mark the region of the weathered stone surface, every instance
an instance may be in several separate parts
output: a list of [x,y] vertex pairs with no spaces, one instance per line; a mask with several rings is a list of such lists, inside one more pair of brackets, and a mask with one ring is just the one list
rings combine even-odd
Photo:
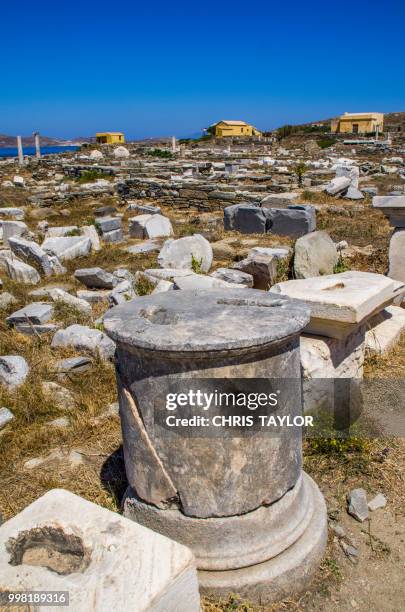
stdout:
[[367,519],[369,515],[366,491],[361,488],[351,490],[347,497],[348,505],[348,513],[360,522],[362,522]]
[[118,159],[122,159],[129,158],[130,156],[129,150],[125,147],[123,146],[119,146],[115,148],[113,153],[114,157]]
[[5,247],[7,247],[9,238],[14,236],[18,237],[23,236],[29,236],[29,231],[27,226],[24,222],[20,221],[2,221],[3,239],[3,243]]
[[16,259],[8,259],[8,258],[3,261],[8,275],[11,279],[25,284],[38,284],[41,280],[40,276],[36,269],[29,265]]
[[299,237],[316,230],[316,212],[313,206],[298,205],[296,206],[289,206],[286,208],[262,208],[266,218],[266,227],[268,232],[283,236]]
[[368,502],[368,509],[373,512],[379,509],[384,508],[387,504],[387,500],[385,496],[383,494],[379,493],[373,499]]
[[62,289],[58,288],[54,288],[49,290],[49,294],[54,302],[61,302],[76,309],[77,310],[82,313],[89,316],[92,314],[92,309],[89,303],[77,297],[72,295],[66,291]]
[[346,177],[350,179],[350,183],[349,190],[352,188],[358,190],[359,182],[359,167],[352,164],[346,164],[337,164],[334,168],[336,172],[336,177]]
[[109,301],[110,305],[114,306],[132,299],[137,296],[136,295],[131,282],[127,280],[123,280],[116,285],[114,289],[110,292]]
[[336,338],[344,338],[369,317],[378,312],[393,301],[396,296],[402,294],[404,290],[403,285],[382,275],[366,272],[350,271],[338,274],[307,279],[300,279],[279,283],[271,288],[272,293],[280,294],[306,302],[311,308],[311,320],[306,329],[307,332]]
[[64,237],[69,235],[72,232],[78,232],[78,227],[76,226],[63,226],[59,227],[48,227],[46,231],[46,238]]
[[121,229],[122,225],[122,221],[121,217],[113,217],[105,216],[97,220],[97,224],[103,234],[114,230]]
[[111,243],[119,243],[123,241],[124,237],[122,229],[116,229],[108,232],[104,232],[102,236],[104,242]]
[[160,246],[158,243],[151,241],[145,241],[145,242],[129,246],[124,248],[125,251],[134,254],[138,254],[152,252],[156,252],[160,250]]
[[368,325],[368,329],[366,333],[366,349],[369,354],[374,355],[381,355],[391,351],[399,341],[402,333],[405,329],[405,309],[397,306],[388,306],[369,320]]
[[398,281],[405,282],[405,228],[403,229],[396,229],[391,236],[389,248],[389,267],[388,276]]
[[[220,291],[183,291],[146,296],[112,309],[104,317],[104,329],[117,343],[120,375],[128,387],[120,387],[120,405],[123,422],[125,457],[129,482],[141,498],[160,507],[178,491],[184,514],[201,517],[233,515],[253,510],[265,501],[277,500],[296,482],[300,467],[300,451],[293,436],[274,438],[262,436],[237,439],[217,438],[215,442],[216,453],[209,452],[213,441],[184,438],[168,431],[162,437],[148,428],[154,410],[160,410],[157,401],[158,383],[162,391],[173,376],[215,378],[237,377],[271,375],[277,378],[299,377],[298,331],[308,322],[308,310],[303,305],[249,289],[227,289]],[[270,472],[252,468],[262,453],[271,453],[278,467]],[[281,410],[293,414],[298,410],[297,391],[292,385],[287,393]],[[164,474],[158,466],[150,444],[155,448],[158,457],[165,457]],[[245,356],[252,351],[256,358],[246,367],[246,357],[240,362],[240,350]],[[241,455],[252,469],[240,471],[238,459]],[[129,393],[128,388],[137,396],[137,405]],[[141,422],[145,423],[148,431],[139,429]],[[203,455],[205,468],[203,474],[200,468]],[[274,341],[278,344],[276,354],[272,348]],[[286,453],[290,457],[288,465],[284,460]],[[280,351],[284,342],[285,350]]]
[[232,284],[220,279],[209,276],[198,274],[191,274],[191,275],[176,277],[173,278],[174,284],[174,289],[179,290],[207,290],[233,288],[237,287],[242,288],[245,286]]
[[227,231],[234,230],[245,234],[258,233],[266,233],[266,218],[262,210],[256,206],[248,204],[235,204],[235,205],[224,208],[224,229]]
[[0,383],[12,389],[17,387],[24,382],[29,372],[29,366],[23,357],[19,356],[8,355],[0,357]]
[[92,360],[88,357],[79,356],[81,357],[76,357],[63,359],[56,361],[54,365],[54,370],[59,373],[81,373],[86,371],[90,368],[92,364]]
[[405,228],[405,195],[397,195],[395,196],[374,196],[372,202],[372,207],[380,209],[389,220],[392,226],[399,228]]
[[254,280],[252,275],[238,270],[225,268],[218,268],[215,272],[211,273],[212,278],[220,279],[229,283],[240,285],[244,285],[244,286],[249,288],[253,287]]
[[130,202],[127,208],[128,211],[137,211],[142,214],[159,214],[162,212],[161,211],[160,207],[151,205],[141,204],[134,202]]
[[58,330],[53,337],[51,345],[53,348],[58,347],[66,347],[71,346],[78,350],[86,350],[99,354],[102,359],[110,359],[114,356],[115,348],[115,343],[102,332],[97,329],[93,329],[82,325],[74,324],[62,330]]
[[49,238],[43,242],[42,247],[48,254],[54,255],[63,261],[73,259],[77,257],[86,255],[90,253],[92,244],[90,239],[86,236],[73,236],[69,237]]
[[74,276],[78,281],[82,283],[87,287],[91,289],[95,288],[108,289],[112,289],[118,284],[119,280],[117,277],[110,273],[105,271],[102,268],[96,267],[92,268],[83,268],[75,270]]
[[338,255],[336,247],[329,235],[323,231],[316,231],[301,237],[295,242],[294,263],[294,270],[296,279],[302,279],[332,274],[335,266],[338,260]]
[[75,399],[72,393],[67,389],[61,385],[57,383],[50,381],[44,381],[41,385],[43,393],[47,395],[51,396],[54,402],[59,408],[63,410],[70,411],[74,409],[76,405]]
[[278,259],[285,259],[289,257],[291,249],[287,247],[253,247],[247,256],[251,256],[254,254],[272,256]]
[[1,207],[0,210],[0,219],[11,217],[13,217],[16,219],[20,220],[24,219],[25,214],[24,210],[16,207]]
[[53,311],[53,307],[51,304],[39,302],[34,302],[13,313],[6,319],[9,325],[13,326],[26,323],[39,324],[47,323],[52,317]]
[[335,195],[340,194],[346,191],[351,184],[351,179],[344,176],[343,176],[332,179],[325,188],[325,191],[330,195]]
[[344,197],[344,199],[356,200],[360,200],[364,199],[364,197],[362,193],[359,189],[352,186],[349,186],[348,190],[347,191],[343,197]]
[[282,207],[286,207],[290,205],[299,197],[299,193],[295,192],[284,192],[286,193],[274,194],[270,194],[261,200],[260,207],[266,208],[270,208],[274,207],[278,208]]
[[169,219],[159,214],[142,214],[129,220],[129,233],[131,237],[145,239],[152,239],[162,237],[167,237],[173,235],[173,229]]
[[110,290],[98,289],[100,290],[78,290],[76,293],[78,298],[86,301],[90,304],[97,303],[108,300],[110,294]]
[[210,244],[201,234],[194,234],[194,235],[181,238],[176,240],[170,239],[165,242],[158,256],[158,263],[162,268],[191,269],[193,260],[199,265],[202,272],[208,272],[211,266],[213,257],[212,249]]
[[174,289],[174,283],[167,280],[159,280],[152,292],[152,294],[159,293],[167,291],[170,291]]
[[277,258],[272,255],[254,252],[250,252],[247,258],[233,264],[233,268],[253,276],[254,284],[254,288],[268,290],[271,285],[273,285],[277,277]]
[[44,249],[40,247],[37,243],[20,238],[10,237],[8,241],[9,246],[12,252],[18,256],[29,261],[33,261],[40,267],[46,276],[52,275],[53,271],[53,267],[49,256]]
[[81,230],[83,235],[90,239],[91,243],[91,249],[96,252],[100,250],[101,249],[100,240],[97,232],[95,227],[92,225],[88,225],[90,226],[82,226]]
[[[194,557],[189,549],[157,533],[64,490],[55,489],[48,492],[0,527],[0,591],[69,591],[69,609],[73,612],[81,612],[97,608],[122,612],[128,610],[128,602],[132,602],[131,609],[146,612],[200,612],[200,602]],[[46,548],[51,550],[48,560],[33,565],[23,564],[18,559],[18,549],[14,548],[12,553],[17,561],[10,565],[10,542],[19,542],[22,533],[28,534],[31,530],[35,533],[35,541],[41,543],[41,534]],[[58,563],[63,564],[64,572],[59,571]],[[123,568],[131,568],[128,574]],[[68,553],[59,552],[61,547]],[[70,564],[66,572],[65,565]]]
[[0,309],[5,309],[9,306],[13,305],[17,303],[17,300],[11,293],[4,291],[0,293]]
[[[8,408],[4,407],[0,408],[0,430],[6,426],[8,424],[15,418],[14,415]],[[1,524],[1,519],[0,521],[0,526]]]

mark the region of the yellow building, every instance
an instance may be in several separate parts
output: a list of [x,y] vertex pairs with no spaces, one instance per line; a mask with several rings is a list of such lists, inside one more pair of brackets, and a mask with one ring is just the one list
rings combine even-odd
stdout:
[[96,144],[120,144],[125,143],[124,133],[119,132],[104,132],[100,133],[96,133]]
[[336,133],[344,133],[363,134],[379,132],[379,133],[383,132],[384,114],[382,113],[370,112],[372,113],[345,113],[336,119],[332,120],[331,125],[331,132]]
[[217,123],[212,125],[208,130],[209,132],[214,134],[216,137],[239,136],[258,136],[262,133],[253,126],[241,121],[222,120]]

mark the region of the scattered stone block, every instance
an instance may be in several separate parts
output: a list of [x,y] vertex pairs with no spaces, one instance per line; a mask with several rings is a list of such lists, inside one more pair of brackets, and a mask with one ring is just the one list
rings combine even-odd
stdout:
[[69,237],[49,238],[43,242],[42,247],[47,253],[55,256],[62,260],[70,260],[82,256],[84,256],[90,253],[92,244],[90,239],[86,236],[73,236]]
[[369,516],[368,508],[366,491],[362,488],[352,489],[347,498],[348,504],[348,513],[360,522],[364,522]]
[[161,249],[160,245],[155,242],[151,241],[145,241],[145,242],[138,244],[127,246],[124,250],[132,254],[140,254],[153,252],[157,252]]
[[78,232],[79,230],[78,226],[62,226],[58,227],[48,227],[46,231],[46,238],[66,237],[67,236],[73,232]]
[[1,293],[0,294],[0,309],[5,309],[12,305],[16,304],[17,300],[11,293],[7,292],[3,292]]
[[116,276],[98,267],[92,268],[83,268],[75,270],[74,277],[80,282],[90,289],[113,289],[118,284],[119,280]]
[[54,302],[60,302],[72,307],[82,313],[91,317],[92,313],[92,309],[90,304],[86,301],[72,295],[66,291],[62,289],[58,288],[54,288],[49,290],[49,294]]
[[343,197],[345,199],[356,200],[360,200],[364,199],[364,195],[362,193],[358,188],[354,187],[351,185]]
[[224,209],[224,229],[227,231],[235,230],[245,234],[257,233],[262,234],[266,232],[266,217],[262,210],[256,206],[248,204],[235,204]]
[[29,265],[16,259],[8,259],[8,258],[4,260],[4,265],[7,273],[9,277],[13,280],[26,284],[36,285],[41,282],[41,278],[39,274],[36,269]]
[[254,279],[252,275],[242,271],[233,269],[223,268],[219,268],[210,275],[214,278],[222,280],[232,284],[241,285],[249,288],[253,287]]
[[77,350],[87,350],[94,353],[98,353],[101,358],[106,360],[113,358],[115,351],[115,343],[102,332],[99,330],[76,324],[74,324],[62,330],[58,330],[53,337],[51,344],[52,348],[63,347],[67,347],[71,346]]
[[294,255],[294,270],[296,279],[304,279],[332,274],[338,261],[338,255],[336,247],[329,235],[323,231],[316,231],[301,237],[296,241]]
[[253,276],[254,288],[268,290],[275,282],[277,278],[277,258],[272,255],[268,255],[263,253],[250,252],[247,258],[233,264],[232,268]]
[[126,147],[122,146],[119,146],[115,148],[113,154],[115,158],[120,159],[126,159],[130,157],[130,153],[128,149]]
[[173,229],[169,219],[159,214],[143,214],[129,220],[129,233],[132,238],[151,239],[162,237],[167,237],[173,235]]
[[370,319],[368,324],[368,328],[366,334],[366,351],[372,355],[384,355],[394,348],[399,341],[402,333],[405,329],[405,311],[402,307],[396,306],[388,306]]
[[122,229],[118,229],[114,230],[111,230],[113,231],[103,233],[102,237],[104,241],[104,242],[111,243],[119,243],[123,241],[124,237]]
[[152,214],[152,215],[161,213],[161,211],[160,207],[156,206],[129,202],[129,204],[127,208],[128,211],[135,211],[135,210],[142,214]]
[[152,293],[153,294],[159,293],[172,290],[174,289],[174,283],[167,280],[165,280],[161,279],[157,284],[153,290]]
[[279,208],[286,207],[290,205],[299,197],[299,193],[295,192],[286,192],[282,193],[270,194],[261,200],[260,205],[263,208]]
[[213,254],[210,243],[200,234],[194,234],[194,235],[181,238],[176,240],[170,239],[165,242],[158,256],[158,263],[162,268],[187,269],[192,270],[192,262],[195,261],[200,268],[202,272],[208,272],[212,264]]
[[282,236],[299,237],[316,230],[316,212],[313,206],[296,205],[278,209],[274,208],[263,208],[266,219],[266,231],[275,234]]
[[122,221],[121,217],[113,217],[105,216],[97,220],[97,224],[103,234],[114,230],[121,229],[122,225]]
[[[2,407],[1,409],[0,407],[0,430],[6,426],[8,424],[15,418],[13,413],[7,408],[6,407]],[[0,526],[1,524],[1,519],[0,521]]]
[[351,179],[342,175],[341,177],[337,177],[331,180],[325,188],[326,193],[330,195],[335,195],[340,194],[346,191],[351,184]]
[[49,276],[53,274],[53,268],[51,260],[47,252],[36,243],[35,242],[15,237],[10,237],[8,241],[9,246],[12,252],[19,257],[35,263],[40,267],[45,275]]
[[96,252],[100,250],[101,248],[99,236],[97,232],[95,227],[92,225],[88,225],[90,226],[82,226],[81,230],[83,235],[90,239],[91,243],[91,247],[92,251]]
[[8,247],[8,242],[9,238],[14,237],[23,237],[29,235],[29,231],[27,226],[24,222],[20,221],[2,221],[3,239],[3,243],[5,247]]
[[373,512],[379,509],[384,508],[387,504],[387,500],[385,496],[383,494],[379,493],[373,499],[368,502],[368,509]]
[[18,220],[20,220],[24,219],[25,214],[24,210],[19,208],[13,207],[4,207],[0,208],[0,219],[11,217],[13,217]]
[[373,207],[381,210],[385,216],[389,219],[391,225],[398,228],[405,228],[405,195],[398,195],[394,196],[377,196],[373,197],[372,204]]
[[[141,612],[200,612],[200,601],[194,557],[189,549],[151,530],[64,490],[55,489],[48,492],[0,527],[0,591],[68,591],[70,612],[81,612],[97,608],[122,612],[132,609]],[[131,571],[121,571],[126,567]]]
[[311,320],[305,332],[335,338],[344,338],[369,317],[377,313],[392,302],[397,296],[403,294],[404,286],[382,275],[372,273],[356,271],[351,271],[338,274],[307,279],[300,279],[282,282],[271,288],[271,292],[285,295],[306,302],[311,308]]
[[39,325],[47,322],[52,318],[53,312],[53,307],[51,304],[39,302],[34,302],[30,304],[10,315],[6,320],[10,326],[17,326],[15,325],[30,323]]
[[23,357],[19,356],[8,355],[0,357],[0,383],[11,389],[16,388],[24,382],[29,372],[29,366]]
[[88,357],[81,356],[77,357],[69,358],[59,360],[55,362],[54,366],[54,370],[59,373],[64,374],[77,374],[82,373],[88,370],[92,365],[92,360]]
[[72,393],[67,389],[61,385],[57,383],[50,381],[44,381],[41,385],[43,391],[45,395],[51,396],[55,403],[60,409],[70,411],[74,409],[76,405],[75,399]]
[[391,236],[389,247],[389,267],[388,276],[398,281],[405,282],[405,228],[403,229],[396,229]]
[[192,274],[187,276],[174,277],[174,289],[181,290],[205,290],[224,289],[228,288],[233,289],[238,288],[245,288],[245,285],[236,285],[233,283],[229,283],[217,278],[213,278],[212,276],[207,276],[199,274]]
[[106,290],[100,289],[102,290],[78,290],[76,293],[78,298],[86,301],[90,304],[102,302],[107,301],[110,295],[110,290]]

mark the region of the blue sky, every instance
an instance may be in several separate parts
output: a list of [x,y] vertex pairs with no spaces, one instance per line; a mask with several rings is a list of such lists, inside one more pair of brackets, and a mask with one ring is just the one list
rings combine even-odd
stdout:
[[160,2],[69,0],[2,0],[0,11],[1,34],[0,133],[25,135],[37,130],[46,135],[73,137],[108,130],[123,130],[128,138],[168,135],[187,136],[220,119],[243,119],[265,130],[287,123],[296,123],[334,116],[345,111],[405,111],[405,4],[402,0],[368,1],[304,1],[198,2]]

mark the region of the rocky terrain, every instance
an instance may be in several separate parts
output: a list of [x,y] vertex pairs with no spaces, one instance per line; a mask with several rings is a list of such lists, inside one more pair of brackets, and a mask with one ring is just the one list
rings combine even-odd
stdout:
[[[384,213],[384,206],[405,207],[405,149],[399,140],[387,145],[346,146],[339,143],[321,149],[314,138],[288,142],[267,138],[253,144],[206,142],[153,147],[148,142],[118,147],[85,147],[79,152],[27,160],[21,167],[15,159],[0,160],[0,218],[2,245],[0,252],[0,511],[6,521],[51,488],[63,488],[118,513],[127,483],[123,461],[114,367],[115,344],[104,328],[104,317],[114,306],[159,293],[190,290],[258,289],[308,300],[323,326],[320,332],[313,320],[301,339],[301,363],[304,381],[304,403],[319,399],[308,383],[318,378],[401,379],[405,372],[404,255],[400,222]],[[369,430],[343,441],[325,434],[304,441],[304,465],[326,498],[330,530],[327,554],[309,592],[263,608],[232,594],[227,600],[204,598],[205,611],[336,610],[401,610],[404,602],[403,568],[405,559],[404,470],[403,413],[390,415],[390,405],[380,404],[393,428],[385,423],[374,437]],[[336,291],[342,283],[371,296],[349,333],[354,345],[334,332],[348,322],[333,317],[318,291]],[[396,226],[396,242],[390,238]]]

